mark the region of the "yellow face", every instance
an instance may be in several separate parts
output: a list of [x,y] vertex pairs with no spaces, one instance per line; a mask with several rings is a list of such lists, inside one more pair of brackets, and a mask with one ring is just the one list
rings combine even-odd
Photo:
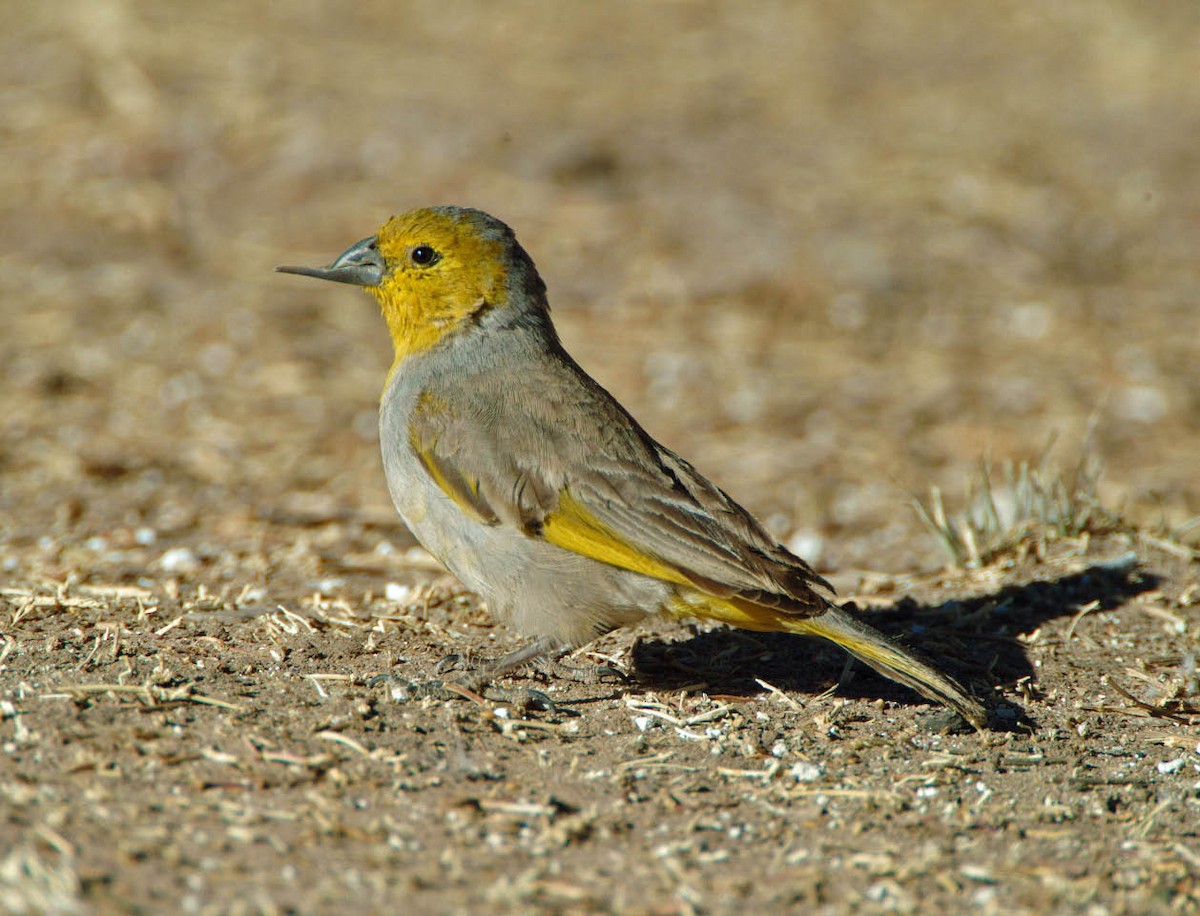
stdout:
[[[513,306],[545,311],[544,289],[530,260],[506,225],[482,211],[453,207],[436,207],[415,210],[389,220],[376,235],[362,240],[345,251],[328,268],[280,267],[279,271],[361,286],[378,299],[395,346],[396,364],[411,355],[428,349],[482,311]],[[510,297],[513,288],[521,291]]]
[[379,301],[397,355],[387,381],[403,361],[416,354],[425,352],[455,332],[485,325],[484,314],[499,310],[523,316],[519,323],[525,330],[554,337],[546,302],[546,289],[532,262],[509,228],[492,215],[462,207],[429,207],[390,218],[377,233],[350,246],[328,267],[278,267],[278,271],[362,287]]
[[376,244],[383,263],[383,275],[377,286],[367,287],[379,302],[395,343],[397,361],[430,347],[482,309],[503,307],[507,303],[509,274],[515,245],[511,232],[501,223],[477,211],[454,208],[426,208],[392,218],[377,232]]

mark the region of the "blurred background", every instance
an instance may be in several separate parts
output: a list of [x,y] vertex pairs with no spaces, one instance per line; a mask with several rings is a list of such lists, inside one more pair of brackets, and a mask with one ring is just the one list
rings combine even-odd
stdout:
[[543,272],[567,348],[659,438],[691,459],[823,567],[907,568],[941,562],[932,538],[920,537],[908,500],[933,485],[962,495],[982,458],[1036,461],[1052,441],[1051,461],[1070,469],[1090,436],[1107,502],[1173,524],[1200,513],[1200,318],[1197,308],[1200,202],[1200,4],[1077,0],[1045,4],[989,2],[516,2],[196,3],[138,0],[54,0],[7,5],[0,47],[0,537],[15,552],[50,534],[85,551],[95,538],[225,543],[277,509],[390,517],[377,451],[374,411],[390,357],[384,326],[368,296],[272,273],[278,263],[323,264],[395,213],[432,203],[478,206],[511,223]]

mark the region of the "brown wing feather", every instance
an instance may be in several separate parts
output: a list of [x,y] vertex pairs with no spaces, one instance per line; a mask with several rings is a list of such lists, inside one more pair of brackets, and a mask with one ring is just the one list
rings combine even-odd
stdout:
[[[649,437],[606,391],[570,363],[535,367],[520,386],[504,385],[482,373],[468,379],[444,382],[462,386],[457,398],[422,399],[412,417],[411,440],[433,478],[460,506],[486,524],[510,524],[540,538],[548,519],[553,520],[564,495],[624,544],[674,570],[701,589],[724,597],[735,596],[803,616],[825,609],[827,601],[816,589],[833,590],[810,566],[778,544],[747,511],[678,456]],[[449,411],[445,404],[468,405]]]

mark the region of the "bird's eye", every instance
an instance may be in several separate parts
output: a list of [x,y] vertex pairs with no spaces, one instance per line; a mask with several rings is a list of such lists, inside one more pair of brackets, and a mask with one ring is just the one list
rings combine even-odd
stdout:
[[428,266],[436,262],[439,257],[438,253],[431,247],[426,245],[419,245],[411,249],[410,258],[413,263],[419,266]]

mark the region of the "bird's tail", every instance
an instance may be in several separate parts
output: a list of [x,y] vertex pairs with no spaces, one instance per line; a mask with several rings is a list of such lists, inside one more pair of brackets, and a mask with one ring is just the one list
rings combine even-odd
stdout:
[[955,711],[976,729],[982,730],[987,726],[987,711],[953,679],[935,669],[932,665],[840,607],[832,604],[813,616],[802,616],[736,599],[725,599],[708,596],[692,595],[683,598],[676,610],[682,614],[719,620],[743,628],[761,631],[781,631],[821,637],[837,644],[880,673]]
[[839,645],[881,674],[909,687],[928,698],[944,704],[958,713],[975,728],[982,730],[987,724],[987,713],[981,704],[969,696],[955,680],[937,670],[929,663],[839,607],[833,606],[816,616],[796,619],[788,630],[822,637]]

